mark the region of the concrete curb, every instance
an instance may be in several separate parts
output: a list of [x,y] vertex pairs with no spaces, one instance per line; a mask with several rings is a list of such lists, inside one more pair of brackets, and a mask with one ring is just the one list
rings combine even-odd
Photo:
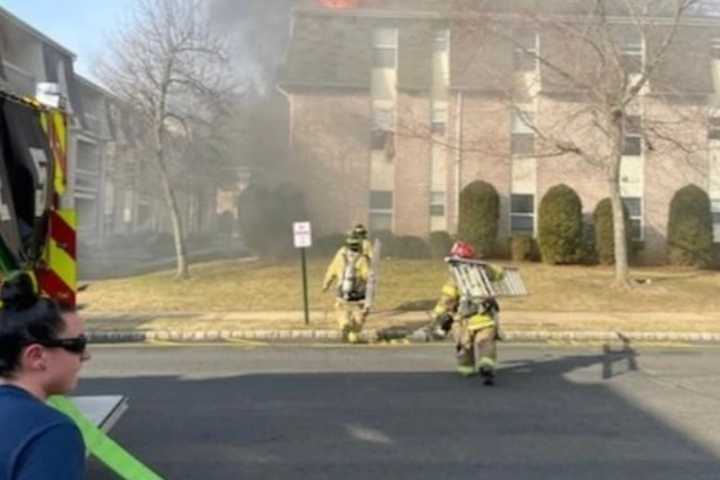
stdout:
[[[132,343],[158,341],[189,343],[230,342],[240,340],[287,343],[296,342],[337,342],[341,340],[339,330],[219,330],[202,331],[159,330],[151,331],[89,331],[88,336],[91,343]],[[612,332],[590,331],[504,331],[504,342],[528,343],[562,342],[571,343],[616,342],[689,343],[696,344],[720,344],[720,333],[698,332]],[[380,332],[371,329],[361,333],[361,340],[370,343],[398,340],[404,340],[414,343],[425,343],[439,341],[431,338],[425,330],[396,329],[391,332]]]

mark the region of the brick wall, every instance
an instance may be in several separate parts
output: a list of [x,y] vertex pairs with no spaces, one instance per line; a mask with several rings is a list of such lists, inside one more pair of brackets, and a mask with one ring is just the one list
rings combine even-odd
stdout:
[[293,127],[292,169],[295,181],[303,191],[310,218],[313,222],[315,236],[348,231],[357,222],[367,223],[370,155],[369,150],[369,127],[370,103],[366,94],[330,93],[326,92],[319,94],[306,93],[292,95]]

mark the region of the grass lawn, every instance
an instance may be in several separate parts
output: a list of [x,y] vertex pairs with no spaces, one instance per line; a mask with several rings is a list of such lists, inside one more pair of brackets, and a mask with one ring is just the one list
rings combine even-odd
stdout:
[[[300,260],[288,262],[261,262],[221,261],[192,265],[190,280],[175,282],[170,271],[122,279],[93,282],[88,289],[80,294],[79,301],[91,312],[168,312],[285,311],[302,309],[302,294]],[[554,267],[536,263],[525,263],[518,266],[530,292],[528,297],[501,300],[501,306],[510,311],[582,312],[720,312],[720,273],[664,267],[632,269],[632,277],[650,280],[628,291],[611,288],[613,268],[574,266]],[[376,311],[426,310],[431,309],[447,276],[447,268],[442,261],[384,259],[381,266],[380,284]],[[327,260],[311,260],[308,265],[310,306],[312,310],[332,310],[333,294],[320,292]]]

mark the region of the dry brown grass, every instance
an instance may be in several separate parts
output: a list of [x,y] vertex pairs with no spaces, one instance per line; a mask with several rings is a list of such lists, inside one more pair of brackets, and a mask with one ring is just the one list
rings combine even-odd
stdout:
[[[94,282],[87,291],[80,294],[80,302],[86,304],[90,312],[170,312],[285,311],[302,309],[302,293],[299,261],[282,263],[265,262],[247,263],[232,261],[223,261],[194,265],[191,269],[191,280],[174,281],[172,271],[123,279]],[[518,265],[531,294],[526,297],[502,300],[505,310],[520,311],[570,312],[720,312],[720,276],[716,272],[666,268],[637,268],[632,270],[632,278],[650,280],[628,291],[612,288],[613,270],[607,267],[562,266],[556,267],[533,263]],[[440,261],[383,260],[376,310],[425,310],[432,306],[447,275],[446,266]],[[326,261],[314,260],[309,263],[309,299],[312,310],[331,310],[333,294],[323,294],[320,289]]]

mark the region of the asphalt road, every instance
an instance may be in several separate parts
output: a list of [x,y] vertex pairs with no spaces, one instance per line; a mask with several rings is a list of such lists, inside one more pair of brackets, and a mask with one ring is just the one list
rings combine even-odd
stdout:
[[[502,366],[496,387],[484,387],[479,379],[464,379],[454,375],[450,345],[390,346],[235,346],[95,347],[78,394],[127,394],[132,406],[113,431],[112,436],[167,479],[518,479],[715,479],[720,477],[720,348],[683,348],[625,349],[504,346],[501,350]],[[95,461],[90,462],[90,479],[116,478]]]

